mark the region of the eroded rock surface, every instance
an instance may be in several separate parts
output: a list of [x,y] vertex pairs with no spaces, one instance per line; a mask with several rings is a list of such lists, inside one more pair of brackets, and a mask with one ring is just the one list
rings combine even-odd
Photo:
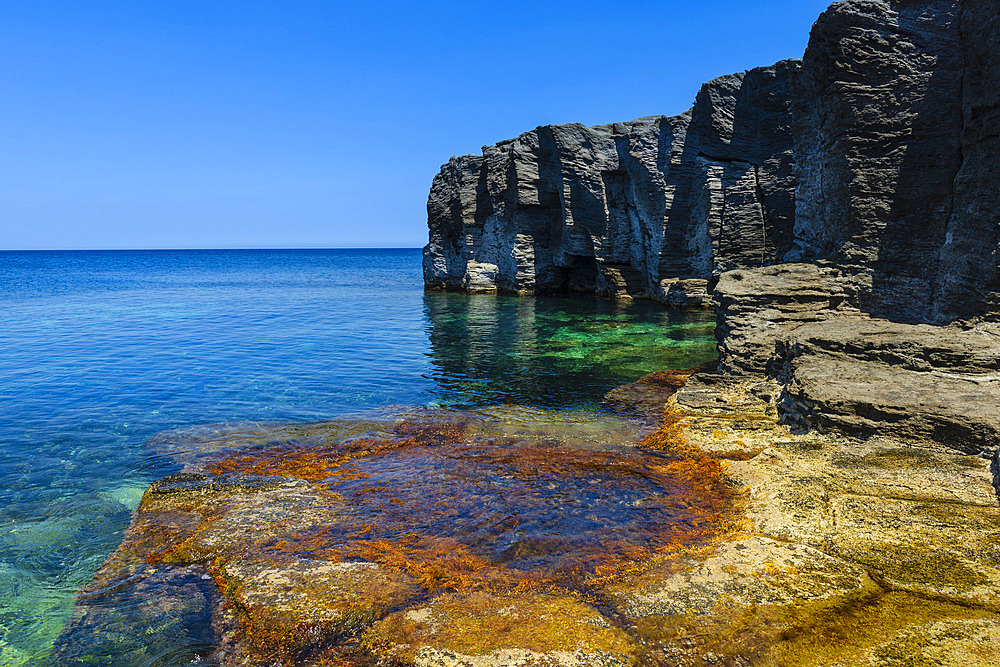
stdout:
[[428,203],[430,242],[425,251],[424,275],[427,286],[481,292],[593,291],[612,296],[646,295],[677,306],[704,306],[708,299],[709,279],[725,269],[774,263],[791,248],[795,182],[792,171],[791,84],[800,63],[788,60],[773,66],[719,78],[704,85],[691,111],[675,117],[659,116],[589,128],[578,124],[543,126],[510,141],[484,148],[482,156],[453,157],[435,178]]
[[[421,409],[313,424],[243,425],[172,434],[155,440],[153,446],[176,457],[186,470],[154,483],[144,496],[128,534],[80,600],[77,613],[56,653],[67,663],[78,663],[121,654],[131,638],[118,636],[116,627],[140,626],[161,619],[181,637],[199,627],[201,643],[171,646],[169,637],[155,638],[174,653],[235,665],[278,664],[521,665],[634,664],[641,652],[637,639],[600,608],[592,586],[647,561],[653,554],[712,539],[730,509],[730,497],[720,482],[718,462],[694,452],[678,455],[638,448],[635,442],[651,427],[607,415],[547,412],[513,407],[467,412]],[[689,374],[679,371],[658,386],[662,403]],[[120,609],[116,599],[143,596],[143,603]],[[194,582],[202,593],[177,606]]]
[[780,384],[779,408],[785,421],[802,427],[832,430],[856,436],[892,435],[914,442],[935,443],[990,458],[1000,446],[1000,331],[994,323],[941,326],[901,323],[869,316],[856,308],[856,277],[806,264],[795,264],[726,273],[718,283],[720,364],[722,371],[737,375],[768,375]]
[[[198,449],[182,433],[156,441],[161,451],[174,451],[188,470],[154,484],[146,494],[125,540],[84,594],[56,652],[65,665],[122,653],[129,641],[146,647],[135,656],[155,660],[158,649],[232,665],[418,665],[428,667],[531,667],[704,665],[819,665],[988,664],[1000,626],[1000,517],[989,460],[944,446],[886,434],[864,439],[792,431],[780,421],[781,384],[765,377],[667,371],[609,393],[608,403],[641,421],[621,421],[610,416],[562,422],[555,413],[497,408],[471,413],[420,410],[377,419],[201,431]],[[169,637],[189,638],[172,648]],[[984,358],[968,354],[972,367]]]
[[426,286],[481,291],[594,291],[613,296],[649,296],[673,305],[706,304],[716,278],[727,270],[800,262],[831,262],[854,277],[855,306],[879,318],[942,323],[997,313],[1000,308],[1000,224],[1000,132],[1000,7],[991,0],[846,0],[834,3],[816,22],[804,57],[705,83],[689,112],[588,128],[574,124],[545,126],[483,150],[483,155],[452,158],[435,178],[428,202],[430,241],[424,252]]
[[779,422],[779,384],[759,376],[737,377],[711,374],[693,377],[667,404],[662,441],[667,447],[701,449],[724,459],[724,474],[742,498],[742,521],[713,544],[658,558],[641,574],[608,584],[605,594],[648,642],[652,664],[677,665],[721,664],[822,665],[983,664],[996,650],[988,644],[1000,629],[1000,516],[988,461],[928,442],[919,443],[887,437],[859,439],[793,432]]

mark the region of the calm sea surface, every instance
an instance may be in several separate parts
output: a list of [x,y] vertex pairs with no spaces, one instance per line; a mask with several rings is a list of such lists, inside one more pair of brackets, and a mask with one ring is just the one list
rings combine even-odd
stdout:
[[549,408],[596,408],[606,390],[657,369],[694,366],[715,356],[712,323],[706,314],[677,314],[650,303],[619,304],[594,298],[523,298],[423,293],[418,250],[0,252],[0,665],[30,664],[44,656],[71,611],[73,596],[117,545],[148,483],[176,469],[143,448],[149,437],[164,430],[225,421],[309,421],[358,412],[391,404],[465,406],[512,403]]

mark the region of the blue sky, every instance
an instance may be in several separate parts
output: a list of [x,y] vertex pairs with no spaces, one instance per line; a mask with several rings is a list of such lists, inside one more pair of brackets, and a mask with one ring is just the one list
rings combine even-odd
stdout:
[[115,2],[13,0],[0,7],[0,249],[94,248],[415,247],[426,241],[425,202],[432,178],[449,156],[468,153],[542,124],[564,122],[602,123],[686,110],[704,80],[803,54],[811,25],[829,2],[810,0],[697,0],[623,3],[551,2],[439,3],[170,0]]

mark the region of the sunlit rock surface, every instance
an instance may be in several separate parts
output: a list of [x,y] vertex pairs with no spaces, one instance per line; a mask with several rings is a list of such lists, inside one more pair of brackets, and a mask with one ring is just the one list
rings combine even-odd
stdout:
[[127,537],[83,595],[55,654],[60,664],[81,664],[115,654],[138,664],[177,655],[230,664],[510,666],[765,664],[816,665],[988,664],[1000,626],[1000,512],[987,459],[941,446],[880,436],[863,440],[792,431],[779,421],[780,386],[774,380],[671,371],[656,373],[610,393],[606,402],[624,415],[500,407],[479,411],[391,410],[366,418],[293,425],[244,424],[164,434],[152,446],[183,463],[186,471],[157,482],[147,491]]
[[780,383],[779,407],[785,422],[858,436],[891,435],[915,442],[931,441],[969,453],[994,456],[1000,447],[1000,329],[995,323],[983,322],[938,326],[897,322],[870,316],[859,309],[855,281],[838,270],[799,264],[724,273],[718,284],[720,369],[734,375],[767,375]]
[[940,323],[997,313],[1000,303],[997,208],[1000,203],[1000,54],[1000,7],[991,0],[846,0],[832,4],[815,23],[803,58],[718,78],[703,85],[690,111],[674,117],[657,116],[587,128],[578,124],[544,126],[484,149],[481,156],[453,157],[434,179],[428,201],[429,242],[425,250],[424,274],[427,287],[483,291],[587,291],[618,297],[645,296],[678,306],[707,304],[715,280],[725,271],[796,262],[832,262],[857,278],[858,305],[873,316]]
[[703,306],[708,303],[709,279],[726,269],[775,263],[791,248],[795,182],[792,170],[792,80],[801,65],[787,60],[774,66],[718,78],[704,85],[691,111],[675,117],[658,116],[590,128],[577,124],[543,126],[495,146],[484,147],[482,156],[453,157],[435,178],[428,202],[430,241],[425,250],[424,274],[427,286],[475,292],[595,292],[611,296],[648,296],[676,306]]
[[988,460],[925,441],[921,443],[884,437],[858,440],[792,432],[778,422],[778,383],[761,378],[736,378],[709,374],[694,377],[668,402],[659,438],[667,447],[700,449],[723,458],[723,475],[737,494],[740,517],[732,532],[709,544],[666,558],[637,576],[609,583],[605,594],[651,645],[651,664],[677,665],[716,664],[838,665],[987,664],[996,657],[994,642],[1000,630],[1000,512]]
[[[447,164],[434,182],[428,207],[432,235],[424,257],[427,286],[487,292],[574,291],[655,298],[674,305],[718,305],[721,373],[661,372],[608,394],[606,405],[622,416],[502,407],[473,411],[391,409],[368,417],[303,425],[243,424],[163,436],[151,445],[185,469],[148,489],[122,545],[84,592],[54,655],[57,664],[173,662],[200,659],[230,665],[568,666],[573,665],[994,665],[1000,636],[1000,534],[997,366],[997,187],[999,8],[986,0],[848,0],[834,4],[818,21],[804,59],[715,80],[704,87],[691,113],[595,127],[547,126]],[[512,342],[519,349],[557,338],[553,356],[573,357],[573,342],[522,326]],[[498,318],[460,318],[472,345],[493,340],[468,325]]]

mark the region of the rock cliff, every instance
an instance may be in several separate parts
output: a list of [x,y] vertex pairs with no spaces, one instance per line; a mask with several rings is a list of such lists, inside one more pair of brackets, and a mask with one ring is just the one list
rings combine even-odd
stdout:
[[1000,5],[982,0],[893,2],[850,0],[834,4],[816,23],[795,87],[795,171],[797,184],[793,247],[784,260],[800,262],[723,273],[715,289],[722,370],[737,374],[768,374],[782,381],[781,413],[788,422],[868,437],[883,432],[913,440],[930,440],[972,453],[995,457],[1000,439],[1000,338],[992,322],[1000,313],[998,276],[1000,172]]
[[998,119],[1000,112],[1000,6],[989,0],[890,2],[878,0],[851,0],[834,4],[815,24],[803,63],[796,94],[796,173],[798,185],[792,260],[826,258],[858,269],[863,285],[861,307],[875,315],[905,320],[945,322],[997,310],[997,204],[1000,200]]
[[971,453],[996,457],[1000,440],[1000,338],[990,322],[1000,318],[1000,4],[992,0],[844,0],[835,3],[815,22],[804,58],[717,79],[704,85],[689,113],[589,128],[578,125],[546,126],[484,150],[482,157],[453,158],[435,179],[428,203],[430,242],[424,252],[427,287],[514,292],[587,290],[618,297],[642,296],[681,306],[716,305],[721,371],[738,375],[767,375],[782,382],[781,412],[786,421],[868,437],[882,429],[904,438],[931,439]]
[[804,58],[717,79],[704,85],[690,111],[677,117],[654,117],[590,128],[572,124],[540,127],[515,139],[483,149],[483,155],[452,158],[434,180],[428,204],[430,241],[424,252],[427,287],[485,291],[594,291],[613,296],[648,296],[675,305],[706,304],[714,282],[723,271],[793,262],[831,261],[853,276],[858,307],[876,316],[908,321],[942,323],[995,313],[1000,307],[997,203],[1000,196],[1000,7],[989,0],[844,0],[833,5],[816,22]]
[[425,251],[425,279],[428,287],[523,293],[541,291],[594,291],[612,296],[648,295],[678,305],[706,303],[709,279],[730,268],[773,264],[790,250],[795,209],[792,134],[792,79],[801,67],[798,61],[786,61],[773,66],[719,78],[703,86],[691,111],[676,117],[658,116],[590,128],[576,124],[543,126],[510,141],[484,148],[482,156],[453,157],[435,178],[428,203],[430,242]]

